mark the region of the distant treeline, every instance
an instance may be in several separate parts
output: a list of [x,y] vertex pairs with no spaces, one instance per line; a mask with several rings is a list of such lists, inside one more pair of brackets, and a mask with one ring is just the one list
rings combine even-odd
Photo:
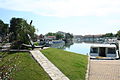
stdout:
[[57,40],[58,39],[72,39],[73,38],[73,34],[69,33],[61,32],[59,31],[55,33],[50,32],[45,35],[46,36],[55,36]]
[[119,31],[115,34],[111,33],[107,33],[101,36],[104,37],[120,37],[120,31]]

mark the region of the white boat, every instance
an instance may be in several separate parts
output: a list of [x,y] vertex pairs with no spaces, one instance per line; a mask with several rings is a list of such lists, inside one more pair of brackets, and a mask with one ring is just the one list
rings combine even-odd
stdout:
[[118,52],[117,48],[115,44],[94,44],[96,45],[92,45],[90,49],[90,54],[89,54],[91,58],[118,58],[119,56],[118,57]]

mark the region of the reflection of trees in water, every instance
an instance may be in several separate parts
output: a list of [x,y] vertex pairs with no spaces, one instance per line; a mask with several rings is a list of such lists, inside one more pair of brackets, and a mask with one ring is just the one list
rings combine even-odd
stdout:
[[[76,41],[76,42],[72,40],[70,40],[66,42],[55,43],[50,46],[54,48],[58,48],[58,49],[66,49],[66,48],[70,48],[72,44],[73,45],[74,43],[87,43],[87,44],[90,44],[94,42],[81,42],[81,41]],[[96,43],[96,44],[99,44],[99,43]],[[95,42],[94,43],[95,43]]]
[[56,43],[52,44],[51,47],[56,48],[62,49],[69,48],[70,48],[71,45],[73,45],[73,41],[71,39],[71,41],[64,43],[66,42]]
[[104,43],[105,42],[104,39],[103,37],[103,39],[95,40],[94,39],[90,40],[85,40],[77,39],[73,39],[74,43],[84,43],[82,42],[87,43]]
[[82,43],[83,41],[74,40],[74,43]]
[[101,41],[102,42],[98,41],[93,41],[95,42],[91,41],[74,41],[74,43],[104,43]]
[[55,43],[50,46],[54,48],[64,49],[65,42],[61,42],[59,43]]
[[68,41],[70,42],[65,43],[65,48],[70,48],[71,45],[73,45],[73,41]]

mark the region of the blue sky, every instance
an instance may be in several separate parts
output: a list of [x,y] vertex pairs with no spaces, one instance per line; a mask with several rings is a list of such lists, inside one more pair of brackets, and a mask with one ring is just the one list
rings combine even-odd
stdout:
[[38,31],[35,33],[40,34],[45,34],[48,32],[54,32],[61,31],[68,32],[72,33],[76,35],[80,35],[97,34],[101,34],[110,33],[108,32],[116,33],[120,28],[120,0],[0,0],[0,20],[1,18],[4,22],[9,23],[9,22],[12,17],[16,17],[23,18],[28,21],[29,24],[30,20],[33,20],[33,24]]

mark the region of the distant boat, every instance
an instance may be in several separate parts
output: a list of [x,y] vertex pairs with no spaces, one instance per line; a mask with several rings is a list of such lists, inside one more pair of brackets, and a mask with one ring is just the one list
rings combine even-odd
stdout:
[[61,40],[53,40],[52,43],[63,43],[65,41]]
[[66,43],[62,40],[53,40],[51,41],[46,41],[46,46],[50,46],[55,44]]
[[90,50],[90,54],[89,54],[91,58],[107,58],[111,59],[114,58],[115,59],[119,57],[118,55],[118,51],[116,45],[112,44],[95,44],[91,46]]

